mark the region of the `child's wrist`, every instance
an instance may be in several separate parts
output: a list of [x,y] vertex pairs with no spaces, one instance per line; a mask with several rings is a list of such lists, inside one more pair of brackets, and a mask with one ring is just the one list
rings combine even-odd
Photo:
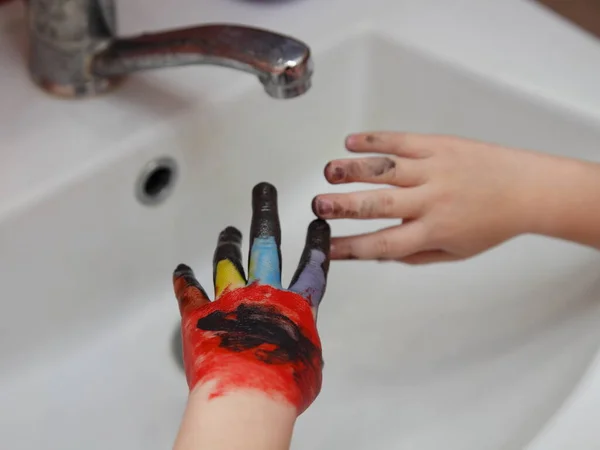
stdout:
[[[213,403],[220,403],[226,398],[234,398],[236,403],[256,402],[267,403],[275,405],[281,405],[281,407],[289,410],[295,412],[295,406],[282,396],[269,393],[259,389],[240,387],[233,387],[225,391],[220,387],[218,374],[206,381],[199,382],[189,392],[189,399],[195,403],[207,405]],[[294,412],[294,419],[298,415]]]
[[182,449],[205,448],[235,450],[239,449],[250,450],[276,450],[289,448],[290,441],[297,414],[295,407],[283,399],[278,399],[258,390],[236,389],[230,391],[225,395],[214,397],[217,382],[213,381],[198,383],[190,392],[184,418],[175,448]]
[[584,222],[588,214],[596,210],[596,200],[600,194],[600,165],[583,161],[565,158],[547,156],[538,166],[531,184],[531,196],[527,205],[528,225],[526,232],[563,239],[579,241],[578,231],[579,225]]

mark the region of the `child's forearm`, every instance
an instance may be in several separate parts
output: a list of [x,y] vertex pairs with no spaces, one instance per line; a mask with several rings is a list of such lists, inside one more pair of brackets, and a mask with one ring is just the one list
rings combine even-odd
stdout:
[[540,165],[539,170],[535,176],[532,190],[535,194],[530,202],[531,232],[571,241],[586,245],[595,247],[600,249],[600,164],[564,158],[549,157]]
[[277,400],[260,391],[237,391],[210,399],[211,386],[202,385],[195,388],[190,394],[181,427],[173,450],[288,450],[297,413],[296,407],[283,400]]

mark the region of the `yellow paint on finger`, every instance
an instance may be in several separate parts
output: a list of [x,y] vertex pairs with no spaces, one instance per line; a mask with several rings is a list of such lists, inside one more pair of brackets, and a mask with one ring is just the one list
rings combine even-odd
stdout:
[[230,290],[239,288],[245,286],[246,282],[243,276],[232,262],[227,259],[219,261],[216,267],[215,286],[215,297],[217,298],[226,290]]

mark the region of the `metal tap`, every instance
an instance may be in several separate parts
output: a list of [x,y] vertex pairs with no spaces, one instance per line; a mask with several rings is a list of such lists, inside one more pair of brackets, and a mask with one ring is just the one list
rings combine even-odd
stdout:
[[270,96],[276,98],[293,98],[306,92],[310,87],[313,68],[309,47],[299,40],[266,30],[229,24],[212,24],[145,34],[129,37],[118,37],[116,33],[116,14],[114,0],[26,0],[30,38],[29,67],[33,80],[44,89],[52,93],[69,97],[82,97],[105,92],[118,83],[123,76],[136,71],[176,66],[208,64],[232,68],[256,75]]

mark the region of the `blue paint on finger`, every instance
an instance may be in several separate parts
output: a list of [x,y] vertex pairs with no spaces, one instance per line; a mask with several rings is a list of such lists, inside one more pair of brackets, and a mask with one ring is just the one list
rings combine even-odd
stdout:
[[281,279],[279,255],[278,247],[274,237],[270,236],[268,237],[258,237],[254,239],[251,250],[249,268],[249,284],[255,281],[261,284],[265,284],[270,285],[281,290]]

